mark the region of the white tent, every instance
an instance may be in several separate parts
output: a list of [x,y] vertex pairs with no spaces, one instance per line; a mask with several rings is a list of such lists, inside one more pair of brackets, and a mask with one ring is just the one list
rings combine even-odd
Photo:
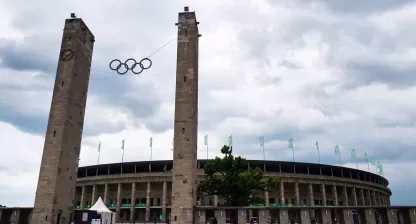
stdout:
[[115,216],[114,216],[112,211],[108,209],[101,199],[101,197],[98,198],[97,202],[88,210],[97,211],[97,213],[101,215],[101,223],[106,224],[111,224],[115,223]]

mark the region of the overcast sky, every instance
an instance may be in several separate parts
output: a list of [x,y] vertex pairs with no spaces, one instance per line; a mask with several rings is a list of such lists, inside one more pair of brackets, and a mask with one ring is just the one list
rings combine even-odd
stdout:
[[[194,1],[190,4],[184,1],[124,1],[120,2],[99,0],[45,1],[0,0],[0,204],[11,206],[33,206],[34,198],[64,23],[72,11],[83,19],[95,36],[95,43],[80,162],[80,166],[97,164],[97,146],[101,142],[101,163],[121,162],[121,140],[125,139],[125,161],[150,160],[149,138],[153,136],[153,160],[172,159],[172,148],[176,59],[177,13],[187,6],[196,13],[201,35],[199,49],[199,127],[198,158],[206,158],[203,136],[209,133],[209,158],[214,157],[232,133],[235,152],[250,159],[263,159],[257,136],[264,136],[267,160],[293,160],[286,140],[293,137],[296,161],[317,162],[318,158],[314,142],[319,141],[322,163],[339,164],[333,149],[337,143],[340,147],[343,166],[356,167],[349,154],[349,149],[356,148],[359,169],[367,170],[364,153],[374,156],[383,164],[386,177],[393,192],[392,203],[398,205],[416,204],[414,189],[416,182],[416,137],[416,30],[416,4],[410,1],[374,0],[340,2],[331,0],[310,1],[306,0],[272,0]],[[109,70],[108,63],[115,58],[124,60],[131,57],[140,60],[172,40],[174,40],[152,57],[153,66],[138,76],[120,76]],[[375,173],[375,166],[370,166],[371,171]]]

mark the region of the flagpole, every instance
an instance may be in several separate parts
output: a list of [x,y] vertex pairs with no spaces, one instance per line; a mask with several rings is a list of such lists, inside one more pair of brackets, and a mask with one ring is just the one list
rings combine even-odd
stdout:
[[124,161],[124,145],[125,141],[123,138],[122,145],[122,164]]
[[318,162],[320,165],[320,156],[319,145],[317,141],[316,143],[318,154]]
[[207,161],[209,157],[208,156],[208,141],[206,145],[207,147],[206,146],[207,154]]
[[98,154],[97,165],[99,165],[100,155],[100,148],[101,144],[100,142],[98,150]]
[[294,163],[295,161],[294,148],[292,145],[293,160]]
[[356,157],[355,155],[356,165],[357,171],[358,169],[358,162]]
[[368,159],[367,160],[368,170],[370,173],[370,168]]
[[340,166],[342,166],[341,163],[340,153],[338,153],[339,157]]
[[263,141],[262,147],[263,149],[264,165],[264,171],[266,171],[266,160],[265,153],[264,140]]

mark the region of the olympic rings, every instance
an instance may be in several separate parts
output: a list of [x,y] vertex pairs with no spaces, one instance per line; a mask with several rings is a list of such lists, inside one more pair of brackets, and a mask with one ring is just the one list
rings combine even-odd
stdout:
[[[122,75],[126,74],[129,70],[133,72],[135,74],[139,74],[143,72],[143,70],[149,69],[152,65],[152,61],[148,58],[143,58],[140,62],[136,62],[136,60],[132,58],[128,58],[123,64],[119,59],[115,59],[110,62],[109,66],[111,70],[116,71],[117,71],[118,74]],[[148,66],[145,66],[144,67],[143,62],[148,61]],[[113,63],[117,63],[118,65],[114,67],[113,64]],[[134,69],[138,67],[141,70],[136,69]],[[131,61],[134,63],[129,63]]]

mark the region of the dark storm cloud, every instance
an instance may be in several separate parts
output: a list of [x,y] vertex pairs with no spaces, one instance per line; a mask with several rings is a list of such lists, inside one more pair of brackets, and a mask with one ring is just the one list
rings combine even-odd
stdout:
[[[414,1],[410,0],[366,0],[364,1],[358,0],[340,1],[322,0],[316,0],[312,2],[319,2],[325,5],[334,12],[344,14],[344,13],[353,14],[366,14],[381,11],[387,10],[393,8],[399,7],[407,4]],[[304,2],[310,3],[310,0],[301,0]]]
[[[58,46],[59,41],[51,41],[41,36],[30,36],[25,38],[24,37],[24,42],[18,44],[17,41],[11,41],[3,39],[0,39],[0,58],[2,61],[0,64],[3,67],[15,70],[36,70],[41,71],[47,73],[55,72],[57,59],[59,52],[59,48],[54,46]],[[49,48],[44,46],[53,46]]]
[[47,122],[47,116],[43,116],[39,117],[28,116],[17,111],[13,110],[9,107],[0,104],[0,121],[2,121],[13,124],[15,126],[19,129],[23,131],[31,133],[35,133],[41,135],[45,134],[46,130]]
[[360,61],[356,61],[350,60],[346,65],[345,75],[347,79],[347,85],[368,85],[374,83],[382,83],[387,85],[392,88],[404,88],[416,85],[416,66],[404,68],[401,68],[396,65],[390,65],[384,62]]

